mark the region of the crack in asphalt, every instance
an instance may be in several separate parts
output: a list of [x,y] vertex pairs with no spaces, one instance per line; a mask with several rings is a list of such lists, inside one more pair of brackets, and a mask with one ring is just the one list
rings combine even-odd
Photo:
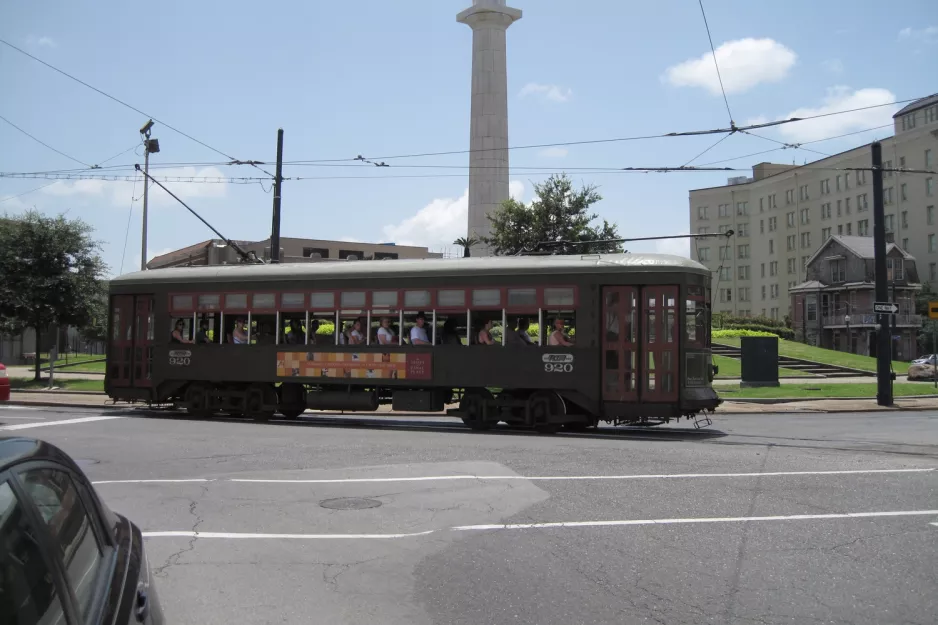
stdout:
[[[165,577],[164,573],[171,567],[176,565],[181,557],[185,554],[194,550],[198,538],[197,534],[190,538],[184,547],[168,556],[162,565],[153,570],[154,577]],[[191,528],[191,532],[197,532],[198,527],[202,524],[203,519],[197,511],[198,503],[198,499],[206,495],[209,488],[207,484],[200,484],[201,493],[197,497],[189,500],[189,514],[196,519]]]

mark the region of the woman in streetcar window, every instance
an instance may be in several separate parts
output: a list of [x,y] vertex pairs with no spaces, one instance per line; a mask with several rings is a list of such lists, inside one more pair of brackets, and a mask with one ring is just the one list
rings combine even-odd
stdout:
[[248,335],[245,329],[246,323],[243,318],[236,319],[232,335],[233,343],[236,344],[248,344]]
[[183,335],[185,324],[183,319],[176,320],[175,326],[171,334],[171,343],[182,343],[189,344],[193,342]]
[[395,343],[395,333],[390,327],[390,321],[389,317],[381,317],[379,327],[377,331],[377,340],[380,345],[390,345]]
[[550,335],[548,344],[551,346],[573,346],[573,343],[569,336],[564,333],[564,320],[559,317],[554,319],[554,328]]
[[349,344],[353,345],[357,345],[362,344],[365,342],[361,329],[362,324],[360,319],[356,319],[353,323],[350,331],[348,336],[349,338]]
[[493,320],[488,320],[483,323],[480,326],[477,333],[477,343],[483,345],[494,345],[495,343],[491,335],[491,331],[493,326]]

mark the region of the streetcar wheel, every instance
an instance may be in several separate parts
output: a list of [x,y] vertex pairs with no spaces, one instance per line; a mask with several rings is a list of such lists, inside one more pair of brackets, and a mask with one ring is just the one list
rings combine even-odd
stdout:
[[561,426],[560,424],[550,422],[550,417],[554,415],[561,416],[565,414],[565,406],[562,399],[554,391],[539,391],[532,394],[529,400],[528,409],[536,432],[552,434],[558,432]]
[[279,411],[284,418],[292,420],[297,418],[305,412],[304,408],[295,407],[297,408],[280,408]]
[[295,419],[301,415],[306,409],[306,389],[300,384],[285,384],[280,385],[278,403],[278,412],[287,419]]
[[269,421],[274,415],[274,411],[266,406],[275,402],[269,402],[270,397],[266,397],[268,389],[265,385],[255,385],[250,388],[248,393],[246,410],[247,414],[256,420],[261,421]]
[[211,410],[207,408],[208,395],[207,390],[202,384],[193,384],[187,389],[185,397],[186,409],[190,415],[198,417],[205,417],[211,415]]
[[488,430],[492,427],[492,423],[484,422],[484,402],[492,399],[492,394],[486,389],[466,389],[460,402],[459,409],[463,414],[462,420],[466,426],[473,430],[480,431]]

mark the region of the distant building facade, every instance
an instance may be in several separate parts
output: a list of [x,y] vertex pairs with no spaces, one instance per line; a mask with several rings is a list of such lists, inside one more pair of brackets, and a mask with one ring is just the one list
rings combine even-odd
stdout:
[[[807,264],[815,250],[834,235],[849,237],[872,237],[872,174],[868,171],[849,171],[844,168],[870,167],[871,151],[868,144],[803,166],[763,163],[754,166],[752,177],[733,178],[727,186],[690,190],[690,233],[713,233],[734,231],[735,236],[700,240],[692,254],[713,271],[713,310],[743,316],[764,316],[779,320],[792,313],[789,290],[806,281]],[[918,260],[921,282],[937,283],[938,275],[938,175],[918,173],[884,173],[885,226],[897,245]],[[894,115],[894,136],[881,141],[885,168],[934,171],[938,166],[938,94],[911,103]]]
[[[425,247],[321,240],[281,237],[281,262],[312,262],[342,260],[385,260],[441,257],[441,254],[431,252]],[[240,263],[240,258],[237,252],[223,241],[218,239],[212,239],[155,257],[146,264],[148,269],[184,266],[197,266],[231,264]],[[235,241],[246,252],[253,252],[259,259],[270,260],[270,239],[260,241]]]
[[[832,235],[808,260],[805,281],[790,289],[790,300],[792,324],[796,339],[816,346],[863,355],[877,356],[878,317],[872,309],[875,299],[873,238],[867,237]],[[900,308],[893,318],[892,336],[893,360],[910,360],[916,356],[917,334],[922,325],[922,317],[915,313],[915,295],[921,288],[915,258],[894,244],[887,243],[887,260],[888,300]]]

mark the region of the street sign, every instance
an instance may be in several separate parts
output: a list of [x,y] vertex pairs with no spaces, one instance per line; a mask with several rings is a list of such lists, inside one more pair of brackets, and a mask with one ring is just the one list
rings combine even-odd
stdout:
[[899,308],[897,304],[886,302],[875,302],[873,308],[875,313],[881,313],[894,314],[898,312]]
[[938,301],[933,301],[928,303],[928,315],[930,319],[938,319]]

